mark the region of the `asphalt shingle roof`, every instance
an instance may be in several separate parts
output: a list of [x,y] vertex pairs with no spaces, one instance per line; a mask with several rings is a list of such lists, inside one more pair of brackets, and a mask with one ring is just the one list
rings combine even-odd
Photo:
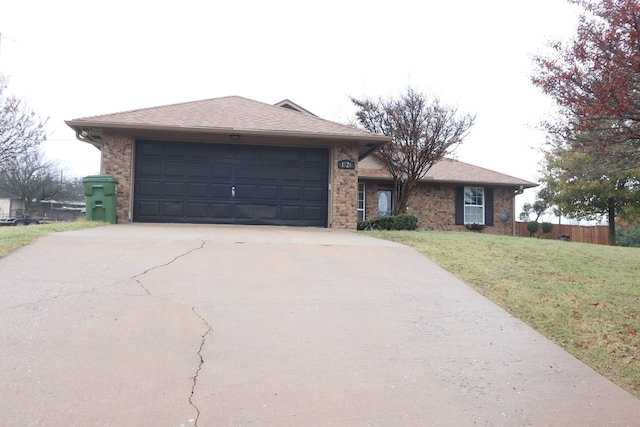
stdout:
[[352,127],[288,109],[237,96],[224,97],[155,107],[75,119],[65,122],[70,126],[75,128],[84,126],[112,128],[137,129],[193,130],[208,132],[229,132],[259,134],[284,134],[294,136],[367,140],[378,142],[384,142],[391,139]]
[[[537,186],[538,184],[525,180],[484,168],[449,158],[445,158],[434,164],[421,181],[426,182],[440,182],[453,183],[476,184],[506,185],[523,186],[523,188],[529,188]],[[367,178],[390,179],[391,176],[384,166],[375,158],[375,155],[371,155],[359,164],[358,175],[361,178]]]

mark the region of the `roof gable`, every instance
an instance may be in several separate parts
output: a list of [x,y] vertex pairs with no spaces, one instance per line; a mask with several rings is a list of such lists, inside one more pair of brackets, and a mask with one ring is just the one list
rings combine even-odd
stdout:
[[280,107],[286,108],[306,114],[308,114],[317,117],[316,115],[305,109],[304,108],[288,99],[279,102],[273,105]]

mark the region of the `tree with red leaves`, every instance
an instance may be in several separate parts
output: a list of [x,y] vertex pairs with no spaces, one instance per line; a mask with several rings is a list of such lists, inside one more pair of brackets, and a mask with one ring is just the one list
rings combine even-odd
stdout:
[[586,146],[599,149],[598,161],[605,163],[611,160],[619,164],[620,159],[626,159],[632,169],[640,163],[640,2],[636,0],[567,0],[583,9],[575,38],[568,43],[558,42],[552,45],[553,53],[548,56],[538,56],[533,59],[538,68],[532,79],[533,83],[553,98],[559,107],[560,119],[554,123],[546,123],[547,130],[555,139],[571,142],[575,147]]

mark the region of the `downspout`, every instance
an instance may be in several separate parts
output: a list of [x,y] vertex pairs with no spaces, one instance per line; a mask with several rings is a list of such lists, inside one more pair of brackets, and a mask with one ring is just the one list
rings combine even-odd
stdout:
[[79,141],[87,143],[92,145],[96,148],[101,152],[100,161],[100,171],[102,171],[102,152],[103,140],[102,142],[103,131],[102,129],[84,128],[74,128],[75,130],[76,137]]
[[513,211],[512,220],[512,236],[516,236],[516,196],[519,195],[523,194],[524,190],[524,186],[520,185],[521,186],[514,191],[514,196],[512,200],[512,213]]

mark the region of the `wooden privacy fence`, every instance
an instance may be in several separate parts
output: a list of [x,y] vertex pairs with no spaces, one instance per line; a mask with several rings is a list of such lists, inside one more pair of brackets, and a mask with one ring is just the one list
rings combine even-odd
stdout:
[[[563,225],[554,224],[552,232],[543,236],[544,238],[557,239],[561,235],[569,235],[572,242],[578,242],[608,245],[608,226],[604,225],[593,226]],[[527,222],[516,222],[516,236],[529,237],[529,233],[527,229]],[[536,237],[541,230],[535,235]]]

